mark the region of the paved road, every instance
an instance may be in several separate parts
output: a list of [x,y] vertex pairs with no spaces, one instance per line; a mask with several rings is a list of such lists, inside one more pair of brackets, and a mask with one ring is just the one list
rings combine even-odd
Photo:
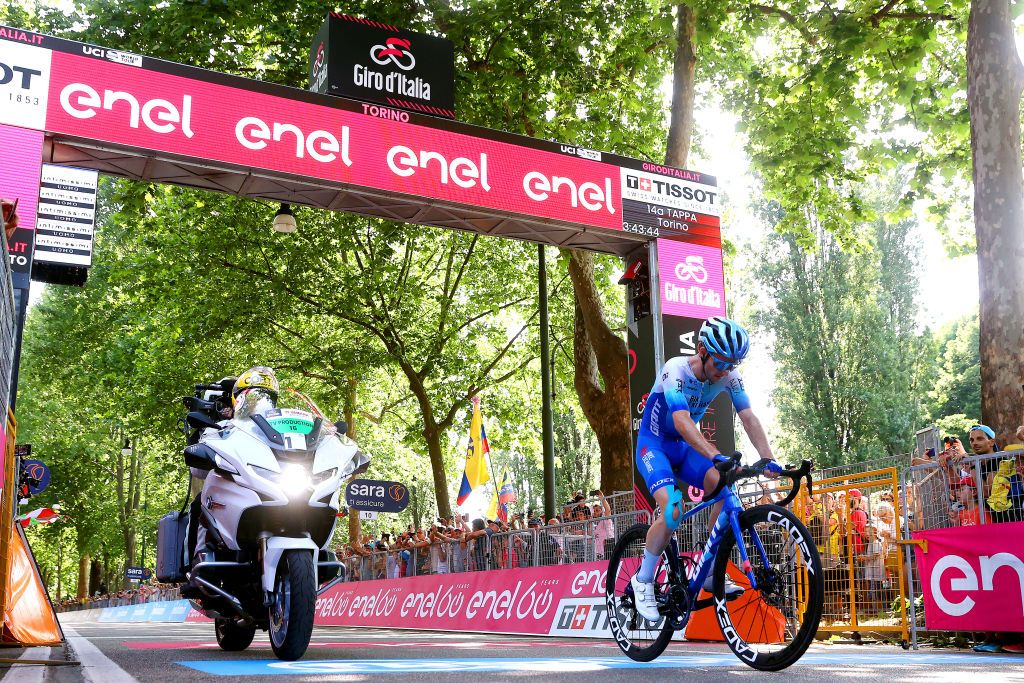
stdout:
[[[78,622],[65,625],[70,648],[38,648],[6,651],[5,657],[79,660],[83,666],[46,667],[24,664],[8,667],[1,683],[122,683],[160,681],[220,682],[241,676],[246,681],[389,681],[398,676],[404,680],[479,683],[480,674],[510,680],[528,678],[532,681],[663,681],[668,677],[697,674],[704,681],[733,681],[763,675],[742,665],[723,645],[676,642],[653,664],[638,664],[623,656],[611,642],[373,629],[317,628],[309,651],[300,662],[286,663],[274,660],[265,634],[259,634],[250,649],[240,654],[219,651],[210,624],[103,624]],[[867,680],[949,682],[983,680],[1024,681],[1024,656],[928,651],[915,653],[884,645],[815,645],[799,663],[774,679],[790,681],[817,681],[825,677]]]

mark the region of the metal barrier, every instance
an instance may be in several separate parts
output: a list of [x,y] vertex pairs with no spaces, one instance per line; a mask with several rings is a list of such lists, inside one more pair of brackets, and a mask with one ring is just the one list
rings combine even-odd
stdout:
[[921,585],[914,546],[922,545],[923,541],[910,539],[913,532],[956,527],[1024,521],[1024,492],[1020,483],[1024,476],[1024,449],[991,454],[966,456],[956,461],[922,463],[908,468],[902,472],[901,519],[904,536],[911,540],[903,541],[905,573],[908,577],[908,601],[912,645],[916,650],[920,632],[925,630],[925,625]]
[[899,494],[898,470],[894,467],[815,480],[813,500],[804,493],[794,501],[793,510],[807,526],[819,550],[825,575],[824,604],[819,632],[853,632],[858,639],[861,633],[898,633],[905,643],[909,637],[906,597],[908,591],[906,567],[900,560],[899,549],[903,535],[896,518],[895,502]]

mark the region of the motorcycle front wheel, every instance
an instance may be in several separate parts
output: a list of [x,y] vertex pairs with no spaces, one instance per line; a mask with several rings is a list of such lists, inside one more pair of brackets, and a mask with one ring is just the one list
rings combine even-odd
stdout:
[[306,651],[312,635],[316,595],[315,574],[312,552],[305,550],[289,550],[284,553],[278,566],[273,601],[269,609],[269,635],[274,654],[281,660],[292,661],[299,659]]

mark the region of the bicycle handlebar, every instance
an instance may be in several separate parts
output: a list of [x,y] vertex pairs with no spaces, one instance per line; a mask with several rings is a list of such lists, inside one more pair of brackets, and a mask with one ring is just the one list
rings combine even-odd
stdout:
[[[751,466],[743,466],[738,463],[742,456],[737,452],[732,455],[729,460],[715,463],[715,467],[720,473],[719,482],[715,489],[703,496],[702,501],[706,502],[715,498],[724,487],[732,485],[741,479],[752,478],[762,475],[764,471],[763,461]],[[784,507],[790,504],[799,493],[801,479],[806,479],[808,494],[813,496],[812,479],[810,474],[813,464],[811,460],[804,459],[798,468],[785,468],[777,476],[789,478],[793,481],[793,485],[788,495],[776,504]]]

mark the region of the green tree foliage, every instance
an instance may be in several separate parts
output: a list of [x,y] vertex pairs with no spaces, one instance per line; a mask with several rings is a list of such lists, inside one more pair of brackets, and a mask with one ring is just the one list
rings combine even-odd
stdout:
[[928,411],[933,422],[948,416],[959,414],[968,416],[968,420],[979,421],[981,414],[981,387],[978,315],[974,313],[952,323],[936,334],[937,360],[928,397]]
[[910,438],[923,419],[923,399],[918,370],[926,341],[916,332],[914,263],[908,244],[912,226],[909,222],[889,223],[878,221],[863,228],[862,247],[855,251],[844,251],[837,237],[818,223],[813,251],[805,251],[794,235],[771,238],[757,277],[773,301],[755,318],[774,335],[773,356],[778,365],[775,398],[783,431],[780,448],[789,458],[811,455],[819,465],[827,466],[907,452]]
[[969,167],[969,128],[965,92],[966,0],[947,2],[871,2],[860,0],[834,5],[796,0],[780,3],[724,3],[700,0],[691,3],[698,16],[697,37],[700,44],[698,78],[722,93],[727,106],[739,114],[754,169],[763,177],[765,197],[779,202],[785,212],[778,228],[799,235],[806,246],[813,244],[820,227],[838,236],[845,244],[856,237],[856,227],[873,218],[875,207],[862,199],[861,182],[913,163],[914,174],[904,193],[905,203],[889,208],[891,218],[899,218],[917,195],[930,194],[940,215],[949,205],[930,190],[932,183],[956,176],[966,179]]

